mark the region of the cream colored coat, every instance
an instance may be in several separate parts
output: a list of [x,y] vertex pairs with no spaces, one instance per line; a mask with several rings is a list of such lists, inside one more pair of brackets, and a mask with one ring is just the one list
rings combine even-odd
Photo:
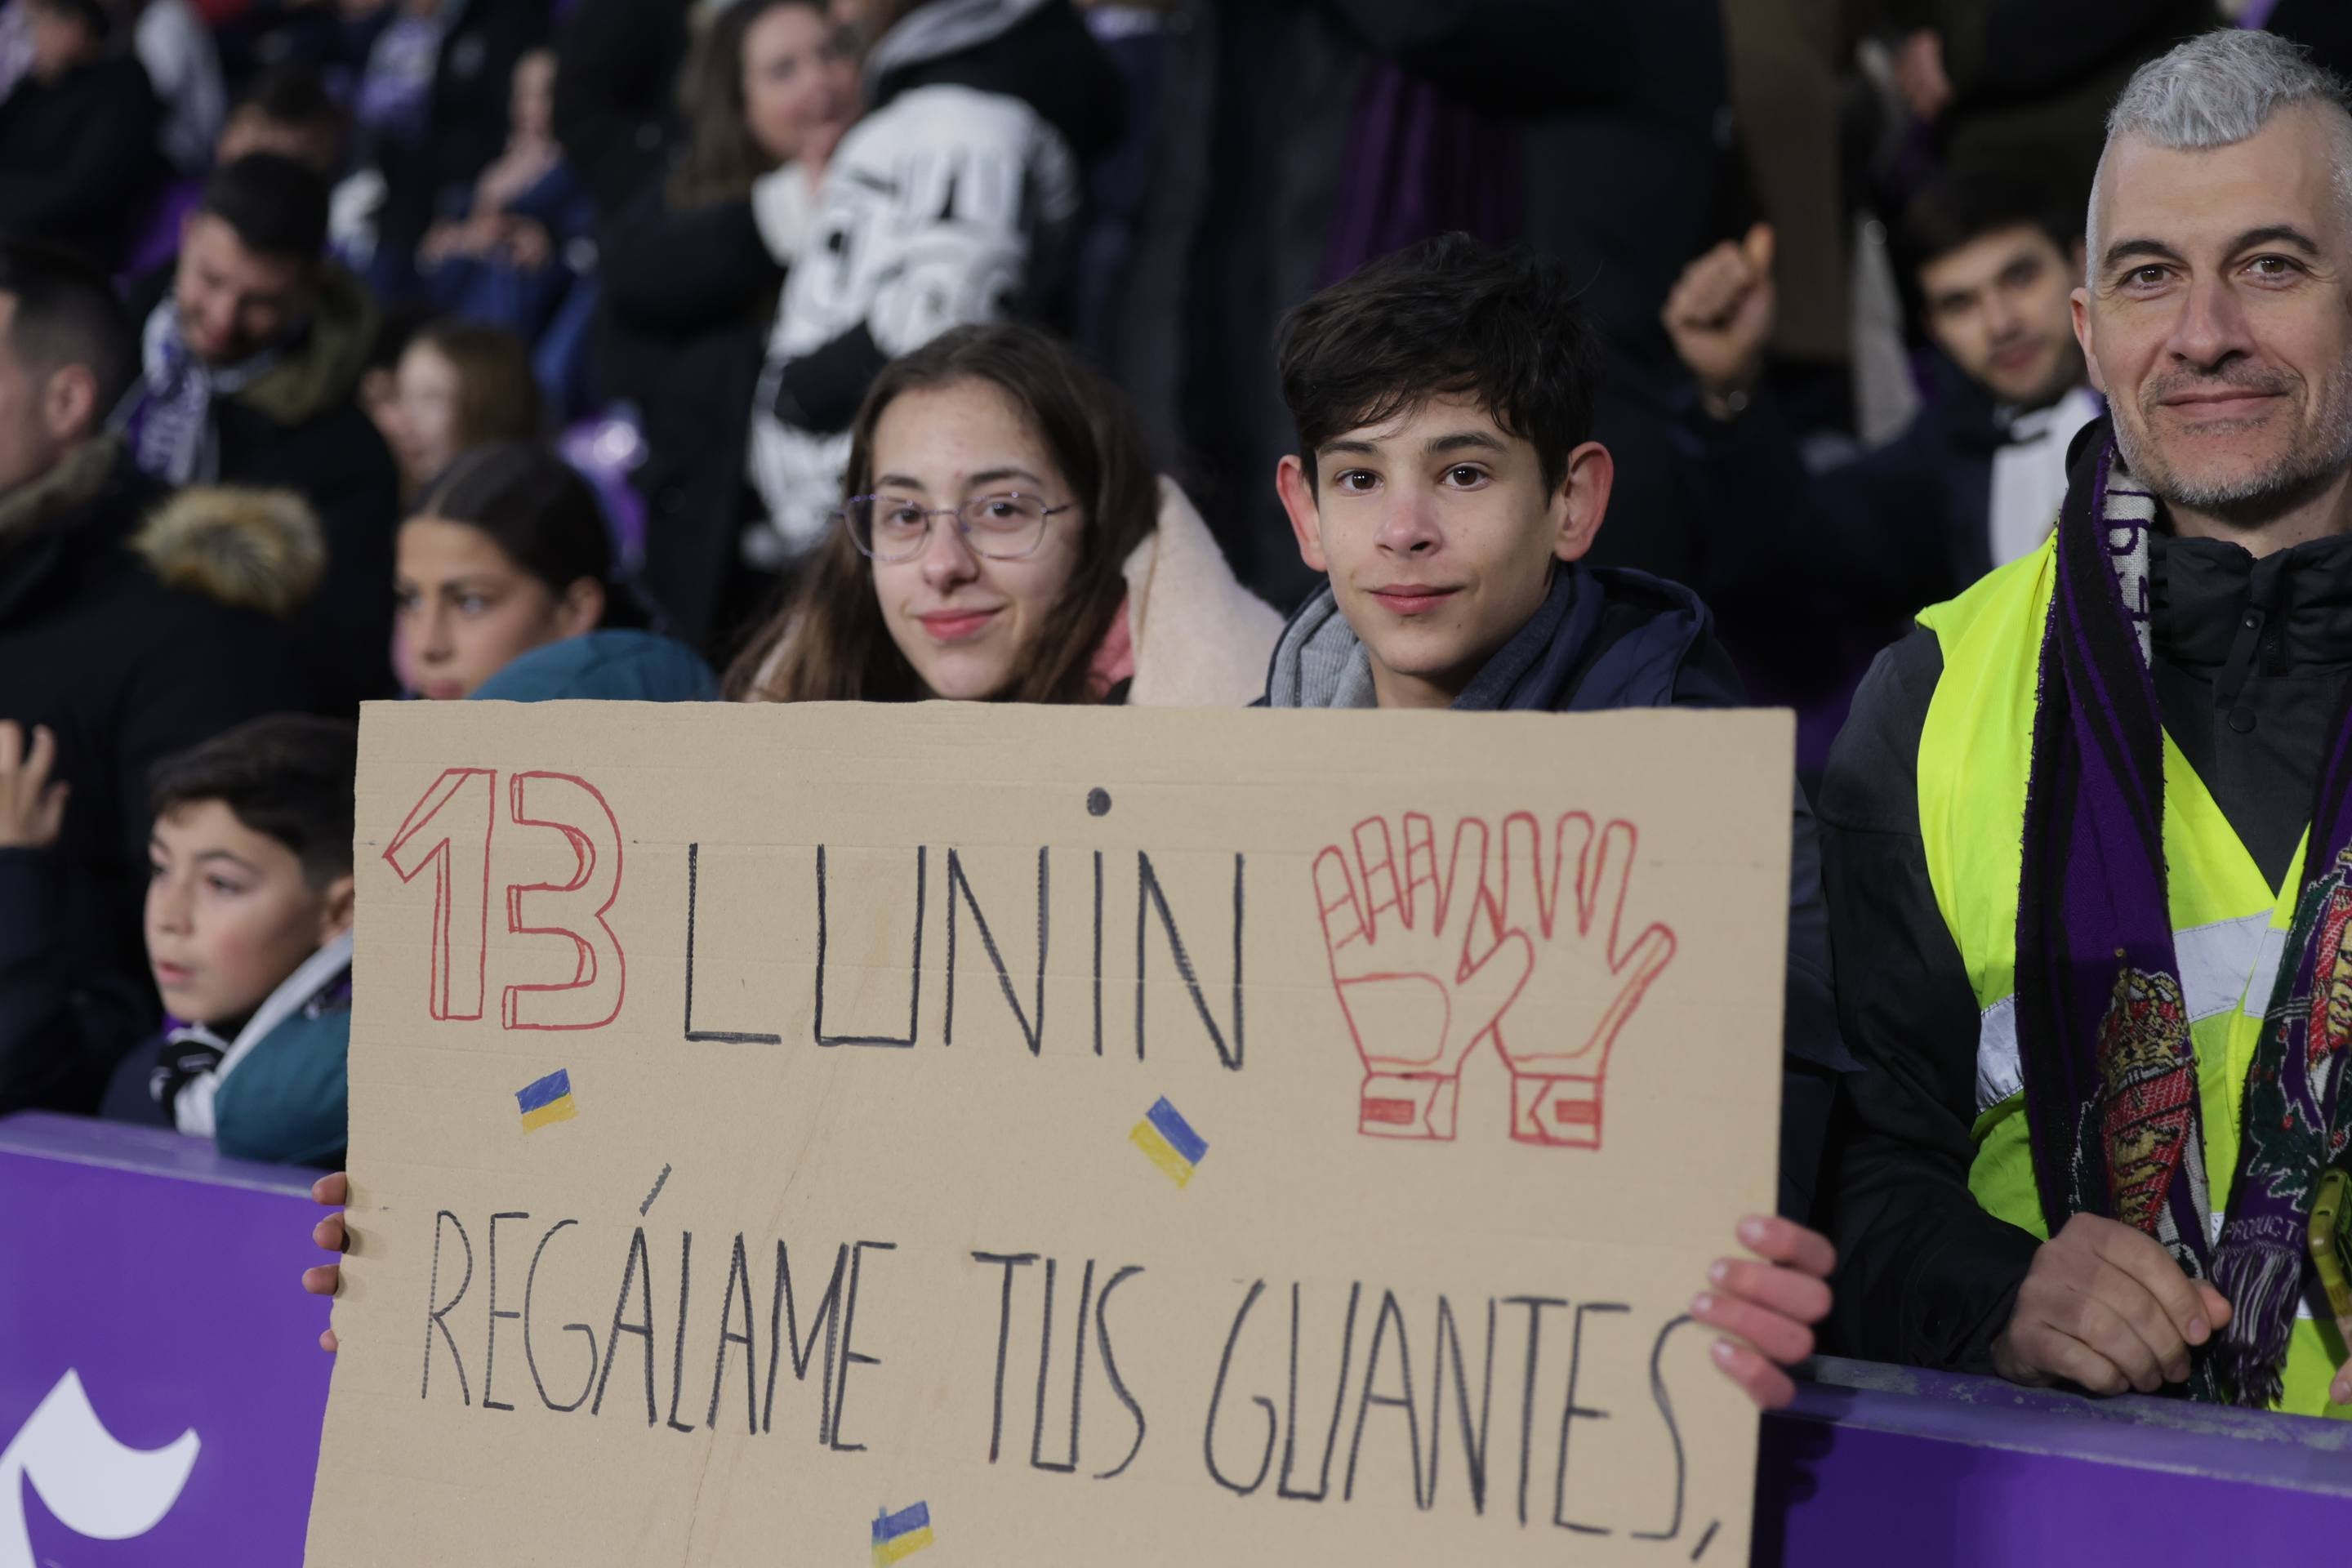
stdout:
[[1282,616],[1240,584],[1206,525],[1177,484],[1162,477],[1156,531],[1131,552],[1122,569],[1129,586],[1128,613],[1136,664],[1128,702],[1143,707],[1247,706],[1262,695],[1272,654],[1283,626]]

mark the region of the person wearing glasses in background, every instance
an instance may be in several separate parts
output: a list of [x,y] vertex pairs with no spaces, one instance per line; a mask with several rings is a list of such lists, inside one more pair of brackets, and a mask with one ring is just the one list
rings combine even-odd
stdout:
[[744,700],[944,700],[1244,707],[1258,695],[1282,620],[1237,583],[1207,528],[1174,483],[1157,476],[1131,405],[1063,343],[1030,326],[957,327],[884,368],[854,423],[845,503],[782,608],[758,631],[729,675],[729,695]]

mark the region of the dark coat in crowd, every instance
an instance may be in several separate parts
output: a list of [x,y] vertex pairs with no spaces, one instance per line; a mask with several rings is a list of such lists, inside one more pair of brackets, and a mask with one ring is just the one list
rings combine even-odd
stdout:
[[1690,516],[1707,519],[1694,581],[1721,615],[1726,635],[1759,702],[1795,707],[1800,713],[1800,776],[1816,784],[1855,686],[1875,652],[1902,635],[1917,611],[1959,593],[1995,566],[1990,526],[1995,462],[2006,438],[1990,395],[1938,354],[1930,400],[1894,440],[1814,473],[1787,404],[1767,388],[1737,420],[1713,420],[1686,394],[1676,468]]
[[146,216],[146,199],[163,172],[156,143],[162,110],[136,58],[123,56],[77,66],[51,84],[26,78],[0,103],[0,232],[73,245],[110,268],[121,263],[132,237],[131,227]]
[[659,188],[647,191],[606,233],[600,264],[607,321],[601,362],[606,394],[635,405],[647,446],[646,460],[632,478],[647,506],[642,585],[679,637],[702,647],[733,629],[719,625],[725,581],[737,558],[738,537],[746,519],[746,453],[751,408],[773,310],[785,274],[761,240],[749,199],[724,201],[689,211],[673,210]]
[[606,214],[620,213],[666,171],[679,137],[677,84],[688,56],[689,5],[684,0],[577,0],[557,34],[558,68],[553,112],[553,133]]
[[1930,27],[1940,37],[1944,68],[1955,98],[1936,129],[1948,162],[1975,167],[2036,169],[2058,189],[2087,192],[2104,145],[2105,115],[2134,69],[2178,43],[2221,24],[2215,0],[1887,0],[1885,8],[1895,26]]
[[[1452,705],[1462,710],[1572,712],[1641,707],[1730,708],[1744,705],[1741,688],[1706,606],[1688,588],[1639,573],[1576,564],[1559,568],[1547,600],[1527,625],[1490,658]],[[1812,814],[1801,789],[1794,799],[1789,940],[1784,1003],[1779,1205],[1781,1214],[1803,1223],[1811,1211],[1836,1083],[1853,1064],[1839,1038],[1819,843]],[[1273,657],[1265,702],[1276,708],[1370,706],[1372,700],[1369,660],[1326,586],[1292,617]]]
[[[329,267],[317,309],[283,362],[245,391],[213,404],[221,455],[217,478],[222,484],[293,490],[315,510],[327,545],[326,575],[293,620],[323,711],[349,715],[362,700],[395,694],[390,662],[395,535],[400,513],[397,467],[376,428],[356,402],[357,388],[373,343],[378,316],[373,299],[346,271]],[[171,285],[169,267],[150,279],[132,301],[142,321]]]
[[[1882,655],[1861,688],[1820,796],[1826,877],[1843,1031],[1863,1068],[1849,1079],[1853,1123],[1825,1187],[1831,1232],[1843,1261],[1831,1331],[1843,1352],[1872,1359],[1984,1373],[2039,1243],[2032,1234],[1985,1213],[1967,1184],[1974,1152],[1980,1009],[1928,878],[1920,827],[1917,760],[1929,705],[1945,668],[1935,633],[1919,627]],[[2266,879],[2281,881],[2307,826],[2326,739],[2352,677],[2352,537],[2331,537],[2256,559],[2233,543],[2152,532],[2150,563],[2152,673],[2162,724],[2207,787]],[[2252,609],[2263,610],[2270,635],[2237,645]],[[2083,452],[2095,457],[2098,425],[2077,447],[2076,485],[2088,482]],[[2217,684],[2244,680],[2228,713],[2216,700]]]
[[1700,584],[1717,606],[1756,610],[1778,625],[1808,614],[1879,626],[1890,639],[1916,610],[1954,595],[1994,566],[1989,527],[1994,458],[2003,440],[1989,396],[1946,365],[1934,398],[1894,440],[1817,474],[1808,469],[1800,435],[1780,401],[1764,390],[1738,419],[1719,422],[1692,408],[1683,424],[1685,476],[1694,509],[1724,523],[1708,532]]
[[142,530],[142,518],[159,497],[107,441],[90,444],[43,479],[0,500],[0,716],[57,733],[56,776],[72,786],[60,842],[49,849],[0,848],[0,1115],[24,1108],[90,1111],[118,1057],[154,1026],[157,1004],[148,975],[141,929],[150,825],[148,779],[153,763],[252,717],[310,704],[302,658],[289,630],[255,603],[281,604],[299,588],[305,560],[315,574],[317,543],[278,509],[245,507],[215,527]]
[[[1675,395],[1684,380],[1657,318],[1679,268],[1727,232],[1737,167],[1719,132],[1729,83],[1719,0],[1474,0],[1439,6],[1418,0],[1332,0],[1328,5],[1204,0],[1170,41],[1157,110],[1164,138],[1136,235],[1109,364],[1136,396],[1163,468],[1183,474],[1245,584],[1277,605],[1296,605],[1316,584],[1298,558],[1267,477],[1296,439],[1276,392],[1272,345],[1282,312],[1370,258],[1341,242],[1364,229],[1368,201],[1393,208],[1377,229],[1389,248],[1445,227],[1464,227],[1496,244],[1523,238],[1570,264],[1607,350],[1596,432],[1618,458],[1616,500],[1594,559],[1680,579],[1691,575],[1696,546],[1674,477]],[[1394,169],[1419,168],[1421,184],[1356,177],[1385,155]],[[1383,117],[1380,87],[1394,72],[1419,86],[1392,98],[1406,112]],[[1413,158],[1399,149],[1425,126],[1442,128]]]

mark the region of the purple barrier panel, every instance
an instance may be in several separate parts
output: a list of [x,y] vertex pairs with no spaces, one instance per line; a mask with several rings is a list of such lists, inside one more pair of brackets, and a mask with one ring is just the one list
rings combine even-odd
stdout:
[[[299,1563],[331,1361],[314,1347],[327,1304],[299,1293],[295,1276],[320,1256],[308,1245],[310,1173],[223,1160],[200,1142],[157,1131],[30,1114],[0,1124],[0,1568],[271,1568]],[[1810,1568],[2074,1568],[2110,1563],[2338,1563],[2352,1542],[2352,1425],[2136,1398],[2096,1401],[1976,1379],[1822,1358],[1791,1411],[1767,1418],[1759,1463],[1755,1564]]]
[[300,1563],[331,1361],[315,1343],[328,1319],[327,1302],[299,1292],[299,1271],[321,1258],[306,1236],[320,1212],[306,1197],[312,1173],[220,1159],[205,1143],[166,1131],[30,1114],[0,1121],[0,1568],[290,1567]]
[[2352,1424],[2193,1405],[2184,1401],[2129,1396],[2109,1400],[2019,1388],[2005,1382],[1822,1358],[1791,1411],[1766,1418],[1760,1458],[1754,1563],[1763,1567],[1898,1563],[1904,1568],[2073,1568],[2107,1563],[2342,1563],[2352,1547]]

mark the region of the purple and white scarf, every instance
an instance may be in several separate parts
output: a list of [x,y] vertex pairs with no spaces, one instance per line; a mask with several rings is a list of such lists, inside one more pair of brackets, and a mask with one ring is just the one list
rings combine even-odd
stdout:
[[214,398],[231,396],[248,388],[280,363],[282,350],[269,347],[233,366],[210,367],[186,346],[175,300],[168,297],[150,313],[142,333],[142,378],[126,400],[118,421],[139,470],[155,479],[174,487],[215,482],[219,477],[218,438],[211,413]]

